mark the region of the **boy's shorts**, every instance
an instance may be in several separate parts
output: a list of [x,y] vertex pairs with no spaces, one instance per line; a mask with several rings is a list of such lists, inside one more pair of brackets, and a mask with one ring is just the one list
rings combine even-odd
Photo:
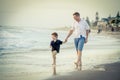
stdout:
[[57,51],[55,49],[53,52],[52,50],[52,55],[56,55],[57,53]]
[[85,40],[85,38],[81,36],[79,37],[81,38],[75,38],[74,41],[75,47],[77,51],[80,50],[78,51],[82,51],[84,46]]

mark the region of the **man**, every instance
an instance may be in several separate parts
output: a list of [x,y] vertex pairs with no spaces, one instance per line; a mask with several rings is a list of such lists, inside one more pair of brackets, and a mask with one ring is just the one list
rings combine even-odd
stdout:
[[87,43],[88,39],[89,30],[90,30],[89,26],[86,21],[81,19],[80,16],[81,15],[77,12],[76,11],[73,15],[73,17],[75,21],[67,36],[65,40],[66,43],[68,39],[73,33],[74,31],[75,35],[74,42],[77,54],[77,61],[75,63],[77,70],[78,68],[78,67],[82,65],[81,56],[82,56],[82,52],[84,45],[84,43]]

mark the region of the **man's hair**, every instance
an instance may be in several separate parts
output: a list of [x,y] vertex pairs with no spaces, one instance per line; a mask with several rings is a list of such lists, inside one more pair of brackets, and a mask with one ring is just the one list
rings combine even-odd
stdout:
[[50,34],[56,37],[58,37],[58,34],[56,32],[52,32],[54,33]]
[[79,12],[75,12],[74,14],[73,12],[73,15],[80,16],[80,13]]

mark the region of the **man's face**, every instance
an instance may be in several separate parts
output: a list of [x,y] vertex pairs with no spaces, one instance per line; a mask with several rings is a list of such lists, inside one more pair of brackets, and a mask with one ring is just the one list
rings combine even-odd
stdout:
[[80,20],[80,16],[73,15],[74,20],[79,21]]

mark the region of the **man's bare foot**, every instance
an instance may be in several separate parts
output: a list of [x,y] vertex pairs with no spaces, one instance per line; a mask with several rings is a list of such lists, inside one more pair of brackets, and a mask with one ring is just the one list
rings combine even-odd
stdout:
[[75,69],[78,69],[78,65],[77,62],[74,62],[75,66]]
[[82,68],[82,64],[80,62],[78,65],[78,70],[80,70],[81,72]]

